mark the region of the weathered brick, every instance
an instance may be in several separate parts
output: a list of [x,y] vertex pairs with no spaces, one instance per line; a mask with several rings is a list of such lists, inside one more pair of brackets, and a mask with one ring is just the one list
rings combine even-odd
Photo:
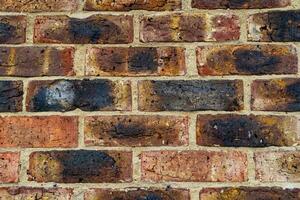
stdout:
[[85,118],[85,141],[86,145],[91,146],[97,145],[104,146],[173,146],[188,145],[188,117],[162,116],[153,116],[132,115],[118,116],[93,116]]
[[1,189],[0,187],[0,193],[1,199],[6,200],[29,200],[33,199],[50,200],[71,200],[73,195],[73,191],[72,189],[54,188],[50,188],[48,189],[44,188],[40,188],[20,187],[5,187],[7,188],[2,187]]
[[22,111],[23,90],[23,82],[21,81],[0,81],[0,112],[17,112]]
[[215,200],[220,199],[229,200],[258,200],[262,199],[267,200],[265,199],[272,200],[298,200],[300,196],[300,189],[284,189],[277,187],[247,187],[231,188],[227,187],[229,188],[205,188],[200,191],[200,199],[203,200]]
[[43,148],[52,147],[76,147],[78,138],[78,121],[77,117],[57,116],[38,117],[36,116],[28,117],[23,116],[19,117],[0,117],[0,147],[39,147]]
[[89,43],[94,44],[98,44],[131,43],[133,40],[133,17],[128,15],[93,15],[87,18],[80,19],[78,18],[72,18],[65,15],[61,15],[57,16],[38,16],[35,21],[34,34],[34,43],[46,43],[87,44]]
[[300,144],[300,138],[298,138],[298,134],[299,130],[297,129],[299,121],[296,117],[280,116],[271,116],[241,115],[235,115],[229,114],[227,115],[198,115],[197,122],[197,144],[203,146],[215,146],[238,147],[257,147],[280,146],[292,146]]
[[260,13],[251,15],[248,19],[248,26],[249,30],[248,39],[250,41],[264,41],[285,42],[300,41],[300,28],[298,25],[300,22],[300,10],[293,10],[295,11],[289,10],[291,11],[272,11],[264,13]]
[[192,0],[192,8],[207,9],[253,9],[258,8],[256,9],[266,8],[270,8],[285,7],[290,5],[291,4],[291,0],[212,0]]
[[38,0],[29,0],[31,1],[25,0],[0,0],[0,11],[9,12],[44,12],[42,11],[49,12],[70,11],[74,11],[78,8],[79,2],[79,0],[59,0],[61,1],[53,0],[46,0],[48,1],[42,0],[44,1]]
[[217,76],[226,75],[253,75],[276,74],[296,74],[298,71],[298,62],[297,51],[295,46],[289,45],[269,45],[233,45],[211,46],[202,46],[197,48],[197,62],[198,70],[199,74],[204,76],[209,75]]
[[228,111],[241,110],[243,107],[243,85],[242,81],[236,80],[229,81],[227,80],[211,80],[207,81],[199,80],[191,80],[187,81],[181,80],[173,80],[169,81],[138,81],[139,110],[146,111],[186,111],[209,110],[223,110]]
[[285,79],[259,80],[254,81],[252,84],[252,89],[251,106],[252,110],[269,111],[284,111],[291,112],[300,111],[300,79],[294,78],[287,78]]
[[[18,182],[19,178],[19,169],[20,159],[20,155],[19,153],[11,152],[3,152],[1,153],[0,154],[0,183],[13,183]],[[0,193],[1,195],[1,191]]]
[[171,76],[184,75],[186,74],[185,55],[185,48],[167,47],[161,47],[157,48],[149,47],[142,47],[120,48],[94,48],[89,49],[87,53],[87,62],[85,70],[85,74],[89,76],[147,76],[151,75],[156,76]]
[[[16,16],[0,16],[0,44],[18,44],[25,43],[26,37],[26,16],[20,15]],[[0,2],[0,6],[1,8],[1,4]]]
[[[209,41],[218,41],[235,40],[239,39],[240,29],[239,20],[237,16],[231,14],[217,15],[196,14],[192,14],[174,13],[176,14],[164,15],[152,15],[146,16],[141,19],[141,25],[140,40],[143,42],[186,42]],[[212,26],[208,26],[209,23]]]
[[70,47],[71,48],[41,47],[0,47],[0,76],[18,76],[22,77],[45,76],[69,76],[74,75],[73,65],[74,55],[74,48]]
[[194,182],[242,182],[247,180],[247,155],[244,153],[235,151],[221,152],[195,151],[183,151],[179,152],[175,151],[156,151],[152,152],[143,152],[141,156],[141,160],[142,180],[154,182],[168,181],[185,182],[183,181]]
[[62,112],[74,110],[78,108],[84,111],[106,111],[127,110],[131,110],[131,90],[130,81],[113,81],[101,79],[101,80],[61,80],[47,81],[31,81],[29,85],[26,103],[28,111],[38,112],[41,111],[58,111]]
[[99,200],[103,199],[108,200],[114,200],[118,199],[123,200],[130,200],[134,199],[139,200],[175,200],[173,199],[180,200],[190,200],[189,190],[181,189],[176,189],[166,188],[165,190],[156,188],[142,189],[144,188],[127,188],[122,190],[100,189],[94,189],[89,191],[85,193],[85,199],[83,200]]
[[29,168],[28,173],[30,181],[45,182],[70,183],[100,183],[109,182],[113,183],[122,182],[128,182],[132,181],[132,152],[110,151],[78,150],[74,150],[72,151],[61,151],[39,152],[35,152],[30,155]]
[[300,151],[291,151],[275,152],[269,151],[267,152],[257,152],[254,157],[255,161],[256,171],[256,179],[263,182],[300,182]]
[[124,0],[120,1],[110,0],[103,1],[91,0],[87,0],[85,4],[85,6],[84,10],[91,11],[120,11],[141,10],[158,11],[173,10],[177,10],[181,9],[181,0]]

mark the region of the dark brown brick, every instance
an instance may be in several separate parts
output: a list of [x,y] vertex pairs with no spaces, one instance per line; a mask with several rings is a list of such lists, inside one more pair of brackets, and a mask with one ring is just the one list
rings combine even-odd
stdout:
[[287,42],[291,42],[295,41],[296,42],[300,41],[300,29],[299,25],[300,21],[300,10],[290,10],[288,11],[272,11],[264,13],[260,13],[251,15],[248,20],[248,27],[249,31],[248,38],[249,41],[262,41]]
[[21,187],[4,187],[0,188],[0,195],[3,200],[25,200],[29,199],[54,200],[71,200],[73,196],[73,191],[72,189],[64,188],[48,188],[50,189],[42,188]]
[[85,193],[85,197],[84,200],[92,200],[99,199],[99,200],[103,199],[108,200],[116,200],[118,199],[123,200],[134,200],[132,199],[139,200],[175,200],[173,199],[180,200],[190,200],[189,190],[183,189],[176,189],[166,188],[165,190],[156,188],[143,189],[141,188],[127,188],[123,190],[98,189],[94,189],[89,191]]
[[276,74],[296,74],[298,71],[298,62],[297,51],[295,46],[287,45],[269,45],[233,45],[211,46],[202,46],[197,48],[197,62],[198,70],[199,74],[204,76],[209,75],[217,76],[226,75],[253,75]]
[[251,106],[252,110],[267,111],[280,111],[293,112],[300,111],[300,79],[294,78],[288,78],[284,79],[260,80],[253,81],[252,85]]
[[159,182],[222,182],[243,182],[247,180],[247,155],[244,153],[236,151],[217,152],[207,151],[148,151],[146,152],[142,152],[141,157],[142,181]]
[[103,1],[91,0],[87,0],[85,4],[85,6],[84,10],[91,11],[120,11],[141,10],[158,11],[173,10],[177,10],[181,9],[181,0],[124,0],[120,1],[110,0]]
[[243,85],[242,81],[236,80],[229,81],[227,80],[212,80],[208,81],[198,80],[191,80],[187,81],[183,80],[176,80],[166,81],[138,81],[139,110],[146,111],[189,111],[206,110],[231,111],[243,109]]
[[300,182],[300,152],[296,150],[292,151],[270,151],[256,152],[254,155],[256,174],[256,180],[263,182],[281,182],[285,183],[292,182]]
[[9,12],[51,12],[70,11],[74,11],[78,8],[79,2],[79,0],[58,0],[60,1],[54,0],[42,0],[44,1],[38,0],[29,0],[31,1],[25,0],[0,0],[0,11]]
[[67,80],[59,79],[61,80],[45,81],[32,81],[29,83],[28,92],[26,100],[27,110],[32,112],[47,111],[57,111],[62,112],[74,110],[78,108],[84,111],[110,111],[125,110],[123,111],[131,110],[131,88],[130,81],[112,81],[104,79],[92,80],[85,79],[83,80]]
[[79,150],[74,150],[72,151],[61,151],[39,152],[35,152],[30,155],[29,168],[28,173],[30,181],[45,182],[70,183],[100,183],[109,182],[113,183],[120,182],[128,182],[132,181],[132,152],[109,151]]
[[91,146],[97,145],[104,146],[173,146],[188,145],[188,117],[162,116],[148,116],[136,115],[130,116],[130,115],[120,116],[97,116],[87,117],[85,120],[85,141],[86,145]]
[[14,116],[10,117],[0,117],[0,147],[25,147],[29,148],[38,147],[42,148],[53,147],[76,147],[78,142],[78,121],[77,117],[61,116],[33,116],[29,117],[21,116]]
[[[26,37],[26,16],[20,15],[18,16],[0,16],[0,44],[18,44],[25,43]],[[1,7],[1,2],[0,4],[0,9]]]
[[69,76],[74,75],[73,65],[74,55],[74,51],[75,51],[73,47],[67,48],[61,47],[55,48],[57,47],[0,47],[0,76],[18,76],[22,77],[45,76]]
[[252,9],[256,8],[257,9],[266,8],[270,8],[285,7],[291,4],[291,0],[192,0],[192,8],[207,9]]
[[93,15],[87,18],[80,19],[78,18],[72,18],[65,15],[61,15],[57,16],[38,16],[35,21],[34,34],[34,43],[46,43],[87,44],[89,43],[94,44],[98,44],[131,43],[133,40],[133,17],[128,15]]
[[21,81],[0,81],[0,112],[17,112],[22,111],[23,91],[23,82]]
[[218,199],[227,200],[261,200],[298,200],[300,196],[300,189],[285,189],[277,187],[247,187],[231,188],[227,187],[229,188],[205,188],[200,191],[200,199],[203,200],[214,200]]
[[120,48],[113,48],[90,48],[87,53],[87,62],[85,70],[85,75],[92,76],[147,76],[151,75],[156,76],[171,76],[184,75],[186,74],[185,57],[185,48],[165,47],[156,48],[150,47],[142,47]]
[[[201,14],[192,14],[174,13],[176,14],[162,15],[149,15],[142,18],[141,21],[140,40],[143,42],[188,42],[211,41],[220,41],[235,40],[239,39],[240,29],[239,20],[237,16],[230,14],[215,15]],[[211,27],[206,25],[211,24]]]
[[215,146],[238,147],[257,147],[280,146],[293,146],[298,145],[300,141],[298,137],[298,128],[299,121],[296,117],[278,116],[272,116],[238,115],[234,115],[198,115],[197,122],[197,144],[203,146]]

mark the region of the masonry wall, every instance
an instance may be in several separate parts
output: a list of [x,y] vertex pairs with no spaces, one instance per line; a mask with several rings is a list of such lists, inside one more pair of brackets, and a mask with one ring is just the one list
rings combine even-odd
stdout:
[[299,146],[300,80],[299,64],[300,46],[300,1],[296,0],[134,0],[31,0],[0,0],[0,199],[99,200],[234,200],[282,199],[289,200],[300,200],[300,150]]

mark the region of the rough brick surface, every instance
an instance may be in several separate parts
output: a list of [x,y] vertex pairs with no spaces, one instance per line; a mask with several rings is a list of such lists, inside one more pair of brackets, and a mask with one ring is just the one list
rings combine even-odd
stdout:
[[240,110],[243,108],[243,86],[242,82],[237,80],[229,81],[210,81],[194,80],[190,81],[178,80],[174,80],[170,81],[141,81],[138,83],[139,95],[139,109],[143,111],[186,111],[209,110],[223,110],[227,111]]
[[[20,159],[20,155],[19,153],[9,152],[2,152],[4,153],[0,153],[0,183],[13,183],[18,182],[19,178],[19,169]],[[0,193],[1,195],[1,191]]]
[[72,189],[52,188],[47,189],[45,188],[40,188],[20,187],[14,187],[6,188],[2,187],[4,188],[0,188],[0,195],[3,200],[12,200],[10,199],[16,200],[31,199],[60,200],[71,200],[71,199],[73,195],[73,191]]
[[30,155],[29,168],[28,172],[29,180],[40,182],[76,183],[102,183],[109,182],[113,183],[120,182],[130,182],[132,179],[132,156],[131,152],[109,151],[75,150],[71,151],[62,151],[40,152],[35,152]]
[[285,45],[271,45],[233,45],[211,46],[202,46],[197,48],[197,65],[199,74],[204,76],[209,75],[217,76],[226,75],[254,75],[277,74],[296,74],[298,71],[298,62],[297,51],[295,46]]
[[93,200],[97,199],[113,200],[120,199],[125,200],[138,199],[138,200],[142,199],[149,200],[155,199],[172,200],[174,199],[179,200],[190,200],[189,190],[179,189],[172,189],[168,188],[164,190],[163,189],[151,188],[147,189],[135,188],[127,188],[129,189],[119,190],[95,189],[87,192],[85,195],[85,199],[83,200]]
[[22,110],[23,90],[23,82],[21,81],[0,81],[0,112],[18,112]]
[[[180,14],[176,14],[166,15],[160,15],[156,16],[152,15],[146,16],[141,19],[141,27],[140,38],[142,42],[186,42],[209,41],[218,41],[235,40],[239,39],[240,31],[239,19],[236,15],[229,14],[214,16],[199,14]],[[209,30],[208,25],[208,24],[212,23],[211,27]]]
[[11,12],[43,12],[41,11],[48,12],[71,11],[75,11],[76,10],[78,6],[79,0],[59,0],[61,1],[53,0],[42,1],[40,0],[30,0],[32,1],[24,0],[0,0],[0,11]]
[[18,44],[25,43],[26,37],[26,16],[20,15],[18,16],[0,16],[0,44]]
[[44,111],[56,111],[65,112],[74,110],[78,108],[84,111],[102,111],[131,110],[131,98],[130,81],[113,81],[101,79],[102,80],[60,80],[48,81],[34,81],[30,82],[27,97],[27,110],[35,112]]
[[87,55],[87,61],[85,74],[91,76],[168,76],[185,75],[186,71],[185,58],[185,48],[165,47],[158,48],[148,47],[150,48],[142,47],[133,47],[131,48],[92,48],[88,50]]
[[74,48],[70,47],[71,48],[42,47],[0,47],[0,76],[19,76],[23,77],[44,76],[69,76],[74,75],[73,65],[74,53]]
[[215,1],[209,0],[192,0],[192,6],[193,8],[206,9],[247,9],[259,8],[257,9],[264,8],[272,8],[283,7],[287,6],[291,4],[291,0],[213,0]]
[[290,10],[291,11],[270,11],[270,12],[254,14],[248,18],[248,27],[249,29],[248,40],[253,41],[266,41],[283,42],[296,41],[300,41],[300,29],[298,25],[300,21],[300,11],[298,10],[294,11]]
[[78,138],[78,121],[77,117],[50,116],[46,117],[0,117],[0,147],[39,147],[43,148],[52,147],[76,147]]
[[154,151],[152,152],[142,152],[141,161],[142,178],[144,181],[159,182],[163,181],[190,182],[242,182],[247,180],[247,155],[238,151],[225,152],[192,151],[184,151],[180,152],[174,151]]
[[298,145],[300,141],[298,135],[299,130],[297,129],[299,122],[298,118],[292,117],[277,116],[235,115],[198,115],[197,122],[197,144],[204,146],[215,146],[238,147],[256,147],[279,146],[291,146]]
[[102,1],[92,0],[87,0],[85,4],[85,6],[84,10],[93,11],[120,11],[141,10],[158,11],[171,10],[177,10],[181,9],[181,0],[125,0],[121,1],[109,0]]
[[260,199],[277,200],[281,199],[292,200],[298,200],[300,196],[300,190],[298,189],[284,189],[277,187],[241,187],[239,188],[205,188],[200,191],[200,199],[203,200],[213,200],[220,199],[225,200],[229,199],[234,200],[256,200]]
[[286,78],[288,79],[283,79],[261,80],[257,80],[252,83],[252,91],[251,106],[252,110],[275,111],[286,111],[291,112],[300,111],[300,79],[292,78]]
[[297,151],[284,151],[280,152],[270,151],[268,152],[257,152],[254,157],[255,161],[256,171],[256,179],[263,182],[300,182],[300,153]]
[[47,43],[86,44],[90,43],[93,44],[103,43],[107,44],[130,43],[133,41],[133,20],[132,16],[126,15],[93,15],[87,18],[80,19],[78,18],[72,18],[62,15],[57,16],[41,16],[37,17],[35,21],[34,34],[34,43]]
[[141,116],[135,115],[133,116],[99,116],[87,117],[85,120],[85,143],[89,146],[97,145],[104,146],[173,146],[188,145],[188,117],[162,116]]

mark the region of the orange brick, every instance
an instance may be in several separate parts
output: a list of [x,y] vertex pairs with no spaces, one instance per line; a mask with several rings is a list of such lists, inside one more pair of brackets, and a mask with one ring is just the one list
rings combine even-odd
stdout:
[[3,152],[5,153],[0,153],[0,183],[13,183],[18,182],[19,178],[19,169],[20,159],[20,155],[19,153],[11,152]]

